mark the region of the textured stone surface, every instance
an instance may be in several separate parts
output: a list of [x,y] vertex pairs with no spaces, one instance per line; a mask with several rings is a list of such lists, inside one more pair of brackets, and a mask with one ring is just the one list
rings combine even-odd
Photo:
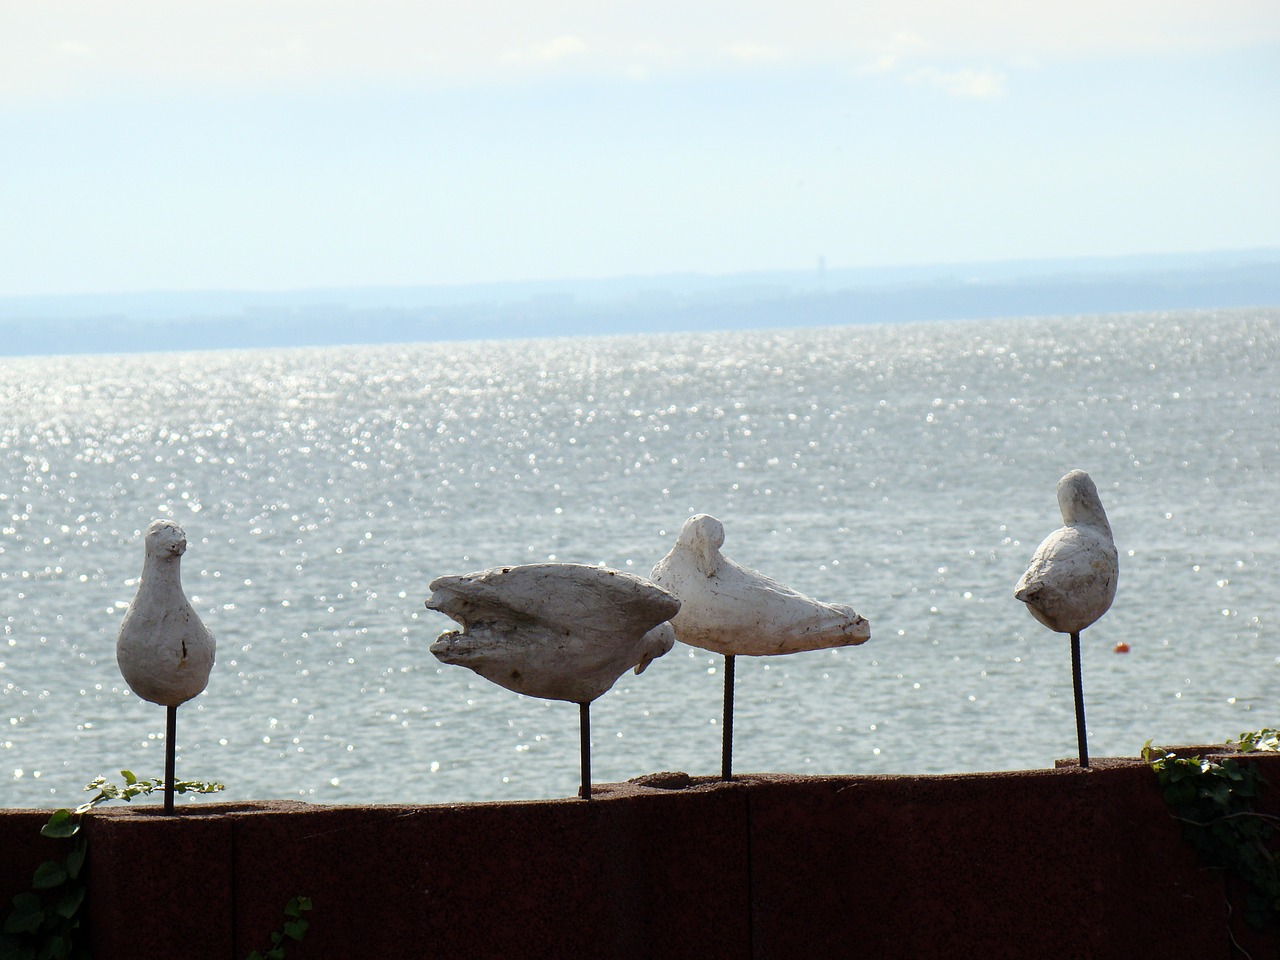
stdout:
[[167,817],[159,806],[106,808],[87,816],[84,829],[88,839],[86,866],[90,890],[86,903],[94,960],[145,957],[170,957],[194,960],[243,956],[233,952],[233,892],[236,873],[232,818],[211,811],[200,815],[187,811]]
[[525,957],[696,958],[749,956],[746,794],[651,791],[610,786],[600,789],[591,805],[571,801],[426,807],[320,808],[289,816],[247,816],[237,820],[236,956],[244,956],[279,919],[280,907],[293,895],[312,897],[311,928],[303,944],[289,949],[289,959],[371,956],[389,959],[417,957],[520,958]]
[[821,602],[792,590],[756,571],[742,567],[719,553],[724,541],[724,527],[718,519],[707,515],[696,515],[685,522],[672,550],[654,566],[651,579],[681,600],[680,612],[671,620],[678,641],[726,655],[774,655],[864,643],[870,636],[870,624],[847,605]]
[[1118,556],[1109,523],[1092,479],[1083,470],[1073,470],[1059,480],[1057,494],[1063,525],[1045,538],[1036,551],[1027,570],[1015,587],[1015,597],[1025,603],[1034,617],[1052,630],[1063,633],[1081,632],[1106,613],[1114,600],[1118,581]]
[[116,652],[119,669],[133,692],[143,699],[165,706],[177,706],[196,696],[205,689],[214,661],[215,641],[187,600],[180,581],[180,559],[187,546],[185,534],[181,527],[169,520],[156,520],[149,526],[145,538],[144,566],[137,594],[126,611],[117,639]]
[[1202,868],[1161,799],[1152,774],[1143,764],[1130,762],[1107,768],[950,777],[810,780],[791,784],[778,777],[751,792],[755,957],[830,956],[859,943],[869,956],[889,958],[976,956],[999,958],[1052,957],[1123,958],[1164,956],[1229,957],[1222,878]]
[[[766,960],[804,957],[947,958],[1083,958],[1188,957],[1229,960],[1232,934],[1254,957],[1274,956],[1280,946],[1278,931],[1256,934],[1242,922],[1242,892],[1200,863],[1162,799],[1154,775],[1142,761],[1094,759],[1094,767],[948,776],[802,777],[746,774],[731,783],[670,773],[596,788],[596,800],[425,806],[325,807],[294,803],[195,804],[168,818],[156,806],[103,808],[87,818],[94,960],[147,956],[226,960],[265,946],[287,900],[302,893],[313,900],[308,937],[288,950],[290,960],[367,956],[390,960],[425,957],[504,958],[580,957]],[[45,813],[0,811],[0,849],[5,867],[38,863],[50,843],[36,834]],[[1280,754],[1241,757],[1280,784]],[[1280,787],[1265,795],[1261,812],[1280,814]],[[6,900],[19,888],[0,870]]]
[[440,577],[431,582],[427,608],[440,611],[464,627],[461,632],[445,632],[431,646],[431,651],[441,662],[467,667],[489,680],[513,691],[535,697],[587,704],[605,693],[628,668],[641,674],[650,662],[671,650],[675,637],[666,622],[680,608],[677,599],[640,577],[598,567],[564,563],[544,563],[497,568],[459,576]]

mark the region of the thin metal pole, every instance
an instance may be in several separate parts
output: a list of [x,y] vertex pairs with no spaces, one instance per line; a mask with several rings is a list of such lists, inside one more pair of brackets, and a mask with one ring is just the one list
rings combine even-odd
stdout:
[[175,760],[176,752],[176,717],[177,705],[167,706],[166,740],[165,792],[164,809],[165,814],[174,814],[174,807]]
[[724,668],[724,691],[722,739],[722,772],[721,777],[723,781],[731,781],[732,775],[733,715],[734,709],[735,655],[726,654]]
[[1083,695],[1080,644],[1080,633],[1076,631],[1071,633],[1074,695],[1075,706],[1079,759],[1080,768],[1089,768],[1089,763]]
[[584,702],[580,705],[580,743],[581,777],[580,797],[587,800],[591,800],[591,769],[590,746],[590,727],[589,702]]

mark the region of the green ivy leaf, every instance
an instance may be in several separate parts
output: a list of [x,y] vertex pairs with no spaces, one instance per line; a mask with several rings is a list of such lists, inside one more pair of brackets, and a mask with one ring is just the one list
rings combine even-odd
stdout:
[[68,809],[58,809],[51,816],[49,820],[40,830],[42,836],[57,839],[71,837],[79,831],[79,823]]
[[[225,789],[224,783],[213,781],[177,781],[174,786],[175,792],[207,794],[220,792]],[[162,785],[157,781],[158,786]]]
[[31,892],[22,892],[12,898],[13,907],[11,916],[42,915],[43,907],[40,897]]
[[73,945],[70,936],[63,934],[57,934],[52,936],[47,940],[37,955],[38,960],[68,960],[71,954]]
[[302,940],[309,926],[308,921],[300,919],[291,921],[285,923],[284,928],[285,935],[296,941]]
[[130,785],[137,783],[137,778],[130,770],[122,770],[121,774],[127,784]]
[[20,940],[8,935],[0,935],[0,960],[36,960],[35,947],[24,945]]
[[38,931],[44,919],[44,913],[43,904],[40,898],[31,892],[24,892],[12,897],[13,908],[6,920],[4,926],[4,932],[9,934],[34,933]]
[[66,871],[69,878],[73,880],[77,879],[83,866],[87,848],[82,841],[67,857],[64,862]]
[[56,906],[56,911],[58,915],[67,920],[74,918],[84,900],[88,889],[83,886],[75,886],[60,898]]
[[32,880],[32,889],[37,890],[47,890],[58,886],[67,880],[67,875],[63,865],[54,861],[46,861],[37,867]]

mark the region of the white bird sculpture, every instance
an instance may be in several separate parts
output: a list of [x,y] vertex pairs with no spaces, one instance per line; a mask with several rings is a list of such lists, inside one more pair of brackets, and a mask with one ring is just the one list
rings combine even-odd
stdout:
[[1057,495],[1063,526],[1053,532],[1039,545],[1027,569],[1015,587],[1015,597],[1026,604],[1029,611],[1037,620],[1055,632],[1071,634],[1073,675],[1080,766],[1089,767],[1083,700],[1079,634],[1109,611],[1116,593],[1119,568],[1118,555],[1110,526],[1093,481],[1085,471],[1073,470],[1061,478],[1057,486]]
[[1118,555],[1108,520],[1093,482],[1086,472],[1074,469],[1059,480],[1057,494],[1063,525],[1043,540],[1015,589],[1015,597],[1025,603],[1033,616],[1052,631],[1069,634],[1081,632],[1106,613],[1114,600],[1118,581]]
[[725,655],[725,667],[722,742],[722,779],[731,780],[734,675],[736,655],[767,656],[860,644],[870,639],[870,624],[849,605],[825,603],[797,592],[756,571],[740,566],[720,553],[725,537],[723,524],[714,517],[700,513],[686,520],[671,551],[654,566],[651,579],[680,599],[680,611],[671,621],[678,641]]
[[654,566],[650,579],[679,598],[682,606],[672,622],[678,641],[726,655],[775,655],[860,644],[870,638],[870,623],[849,606],[818,601],[787,587],[754,570],[742,567],[720,553],[725,537],[723,524],[716,518],[702,513],[685,521],[673,549]]
[[667,622],[681,608],[678,600],[650,582],[628,574],[597,567],[566,563],[543,563],[496,568],[458,576],[444,576],[431,581],[427,607],[445,614],[464,628],[440,634],[429,649],[442,662],[466,667],[493,682],[527,696],[576,702],[580,707],[582,763],[582,796],[590,799],[589,704],[611,688],[621,674],[632,668],[638,674],[674,646],[674,633]]
[[116,644],[117,662],[122,675],[137,696],[167,708],[166,773],[165,812],[172,812],[173,774],[177,707],[204,691],[215,659],[215,640],[191,606],[180,584],[180,559],[188,544],[182,527],[170,520],[158,519],[147,528],[144,545],[144,564],[138,590],[122,621]]

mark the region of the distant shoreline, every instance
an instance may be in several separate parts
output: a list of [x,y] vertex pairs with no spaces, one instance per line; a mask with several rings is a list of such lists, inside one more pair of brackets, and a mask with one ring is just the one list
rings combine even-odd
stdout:
[[847,270],[755,273],[724,276],[675,275],[640,278],[441,287],[258,292],[149,293],[0,298],[0,355],[19,356],[299,347],[774,328],[1280,306],[1280,249],[1215,253]]

